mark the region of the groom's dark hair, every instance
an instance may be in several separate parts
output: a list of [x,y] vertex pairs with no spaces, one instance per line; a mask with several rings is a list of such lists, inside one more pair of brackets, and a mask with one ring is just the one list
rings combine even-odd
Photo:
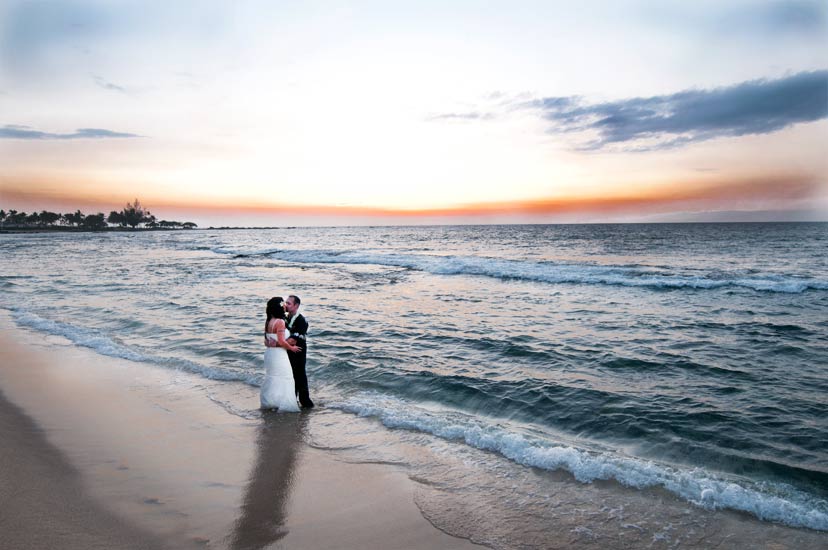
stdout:
[[289,298],[292,298],[295,303],[297,306],[301,305],[301,301],[299,297],[295,295],[289,295]]

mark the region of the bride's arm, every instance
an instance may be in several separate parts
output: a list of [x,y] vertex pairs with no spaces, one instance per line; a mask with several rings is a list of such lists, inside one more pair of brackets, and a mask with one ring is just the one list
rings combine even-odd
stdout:
[[284,335],[285,324],[283,320],[277,318],[275,325],[275,332],[277,336],[278,340],[278,345],[283,348],[289,351],[293,352],[297,352],[301,350],[299,347],[291,344],[285,340]]

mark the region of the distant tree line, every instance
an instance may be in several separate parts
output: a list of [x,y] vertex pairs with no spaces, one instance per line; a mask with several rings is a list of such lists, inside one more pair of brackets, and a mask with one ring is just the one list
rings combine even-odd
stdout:
[[46,211],[27,213],[11,209],[7,212],[0,209],[0,227],[17,228],[40,228],[61,227],[94,230],[100,230],[110,227],[128,227],[134,228],[141,226],[148,228],[189,229],[197,228],[197,223],[159,220],[141,205],[137,198],[133,203],[128,203],[121,211],[111,211],[108,216],[102,213],[86,215],[79,210],[73,213],[58,213]]

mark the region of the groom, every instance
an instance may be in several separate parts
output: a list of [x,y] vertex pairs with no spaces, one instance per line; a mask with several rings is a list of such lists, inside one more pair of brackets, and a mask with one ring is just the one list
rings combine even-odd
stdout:
[[289,334],[288,340],[302,349],[298,352],[287,352],[293,373],[295,384],[295,390],[298,396],[301,407],[310,409],[315,406],[310,398],[306,370],[307,345],[306,336],[308,323],[302,314],[298,313],[301,301],[298,296],[290,295],[285,302],[285,309],[287,313],[286,323]]

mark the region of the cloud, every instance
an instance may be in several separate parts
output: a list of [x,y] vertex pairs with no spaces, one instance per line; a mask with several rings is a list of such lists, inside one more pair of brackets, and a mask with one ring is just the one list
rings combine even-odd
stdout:
[[123,87],[113,83],[106,80],[102,77],[95,75],[91,75],[97,85],[105,89],[125,93],[126,89]]
[[12,125],[7,125],[0,128],[0,139],[48,140],[92,139],[111,138],[127,138],[144,137],[136,134],[117,132],[105,129],[89,128],[77,129],[74,133],[64,134],[52,133],[34,130],[26,126]]
[[496,116],[492,113],[470,112],[466,112],[464,113],[446,113],[434,115],[427,118],[428,121],[451,120],[486,120],[494,118]]
[[618,148],[627,151],[647,151],[678,147],[686,144],[718,138],[771,133],[798,123],[815,121],[828,117],[828,70],[802,73],[776,80],[754,80],[731,86],[708,90],[686,90],[675,94],[591,104],[578,97],[549,97],[523,103],[521,107],[538,110],[550,124],[549,133],[578,133],[578,150],[595,150]]
[[814,37],[822,38],[828,24],[828,10],[821,0],[777,0],[757,2],[756,0],[732,0],[728,2],[720,2],[713,6],[687,2],[669,3],[643,3],[639,11],[641,17],[659,26],[677,27],[684,30],[707,32],[711,37],[722,36],[732,39],[736,36],[751,36],[761,39],[771,36],[778,39],[780,33],[799,37],[800,39]]
[[788,1],[775,2],[766,7],[765,10],[759,10],[759,20],[772,30],[778,32],[793,32],[823,33],[826,29],[826,6],[823,2],[800,1]]
[[[815,37],[823,38],[828,26],[828,12],[823,2],[803,0],[779,0],[760,4],[752,2],[730,7],[722,6],[722,14],[710,16],[709,25],[713,31],[721,35],[746,34],[753,35],[763,38],[785,35],[796,36],[800,38]],[[681,25],[681,20],[677,18],[676,23]]]

